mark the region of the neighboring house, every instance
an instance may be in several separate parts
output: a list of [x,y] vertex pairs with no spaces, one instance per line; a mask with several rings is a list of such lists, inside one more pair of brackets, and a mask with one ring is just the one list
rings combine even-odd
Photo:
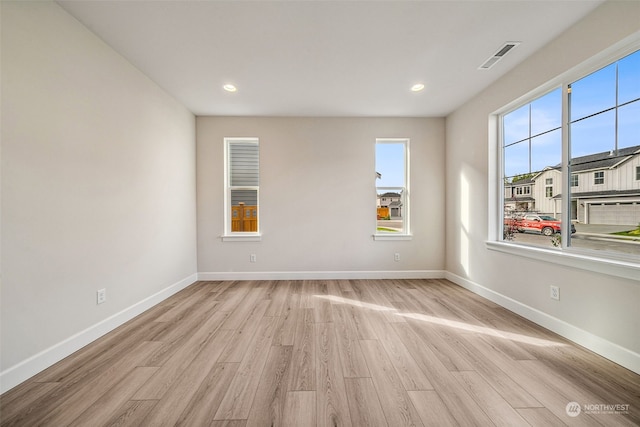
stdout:
[[505,193],[504,197],[505,211],[508,213],[515,211],[536,211],[536,205],[533,195],[535,183],[532,178],[524,178],[504,185]]
[[[571,191],[571,219],[586,224],[606,224],[637,225],[640,221],[640,146],[622,148],[616,153],[612,151],[574,158],[571,165],[570,187]],[[562,190],[562,178],[560,165],[545,168],[530,180],[523,180],[505,184],[505,210],[545,212],[559,218],[562,212],[561,194]],[[531,194],[524,194],[527,190]]]
[[571,191],[571,202],[572,218],[586,224],[613,224],[636,225],[640,222],[640,146],[619,149],[617,152],[601,153],[577,158],[572,162]]
[[559,217],[562,212],[562,202],[560,198],[562,186],[562,175],[560,165],[552,167],[547,167],[533,177],[535,183],[533,195],[536,201],[536,209],[540,212],[547,213],[555,217]]
[[378,195],[378,207],[388,207],[390,211],[390,217],[402,218],[402,196],[400,193],[390,192],[385,193]]

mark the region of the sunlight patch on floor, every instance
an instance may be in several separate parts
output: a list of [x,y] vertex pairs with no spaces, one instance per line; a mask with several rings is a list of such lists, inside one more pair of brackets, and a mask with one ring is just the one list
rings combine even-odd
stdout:
[[468,332],[490,336],[542,347],[565,346],[566,344],[549,340],[532,337],[526,335],[503,331],[498,329],[470,324],[458,321],[417,313],[404,313],[395,308],[355,300],[332,295],[313,295],[313,297],[328,300],[333,303],[346,304],[356,307],[383,312],[391,312],[395,315],[456,329]]

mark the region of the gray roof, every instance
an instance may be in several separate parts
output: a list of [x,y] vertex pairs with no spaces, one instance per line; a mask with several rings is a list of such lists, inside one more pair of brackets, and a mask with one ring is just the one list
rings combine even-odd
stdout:
[[571,172],[577,172],[595,169],[609,169],[617,166],[640,152],[640,146],[634,146],[632,147],[623,148],[616,151],[611,151],[573,158],[571,161]]
[[401,194],[393,192],[387,192],[385,193],[378,196],[380,197],[401,197]]
[[[640,154],[640,145],[623,148],[616,151],[609,151],[578,157],[571,159],[570,166],[571,172],[578,172],[590,170],[607,169],[611,169],[616,167],[628,160],[632,158],[636,155]],[[547,166],[535,175],[534,180],[538,178],[544,171],[551,170],[561,170],[561,164],[557,164],[554,166]]]
[[533,178],[527,178],[525,179],[524,179],[513,182],[504,185],[507,186],[518,186],[529,185],[535,182]]
[[[620,190],[622,191],[614,190],[599,191],[587,192],[572,192],[571,195],[572,199],[581,198],[611,197],[614,196],[640,196],[640,190],[636,189],[632,189],[630,190]],[[558,194],[553,197],[555,199],[560,199],[562,195]]]

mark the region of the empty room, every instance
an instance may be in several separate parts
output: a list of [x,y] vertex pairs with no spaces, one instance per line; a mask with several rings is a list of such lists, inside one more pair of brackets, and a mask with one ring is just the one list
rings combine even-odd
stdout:
[[0,229],[0,426],[239,426],[638,426],[640,420],[640,1],[597,0],[553,1],[217,1],[213,0],[0,1],[1,72]]

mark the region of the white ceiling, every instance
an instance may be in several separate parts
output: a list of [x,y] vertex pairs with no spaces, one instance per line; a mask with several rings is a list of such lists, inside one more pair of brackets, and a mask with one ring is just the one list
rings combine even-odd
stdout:
[[[541,1],[324,1],[139,1],[59,1],[61,6],[197,115],[334,116],[445,116],[597,7],[601,0]],[[507,41],[523,42],[489,70],[482,71],[477,68]],[[224,83],[234,83],[238,88],[237,93],[227,93],[221,88]],[[425,83],[425,90],[415,93],[408,90],[416,82]]]

